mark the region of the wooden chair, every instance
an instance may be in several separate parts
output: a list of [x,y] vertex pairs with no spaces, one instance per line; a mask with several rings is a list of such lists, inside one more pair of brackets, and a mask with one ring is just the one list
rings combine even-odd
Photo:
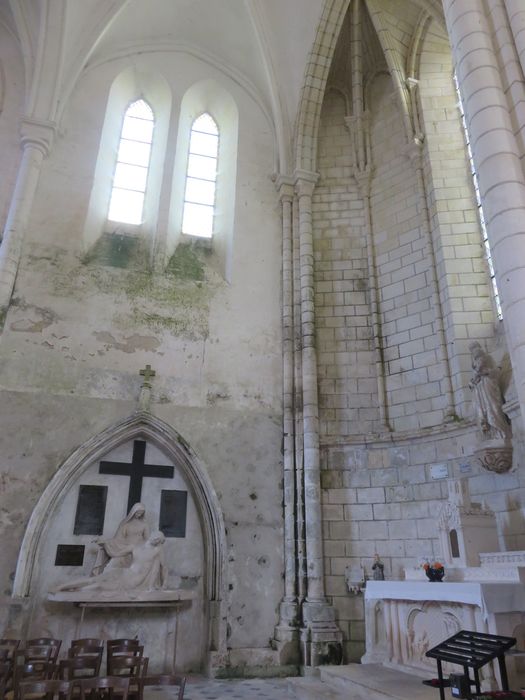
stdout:
[[141,681],[143,690],[144,687],[161,686],[169,686],[178,687],[178,695],[172,700],[183,700],[186,681],[186,677],[172,674],[163,674],[159,675],[154,675],[144,676]]
[[13,671],[13,685],[12,689],[5,693],[5,700],[19,700],[19,691],[20,683],[26,681],[33,681],[50,680],[54,674],[55,664],[51,662],[39,660],[39,661],[27,663],[15,663]]
[[19,684],[19,700],[52,700],[56,697],[59,700],[71,700],[72,684],[67,681],[57,680],[41,680],[39,681],[24,681]]
[[56,660],[58,656],[62,642],[61,640],[50,638],[34,638],[36,639],[27,640],[26,647],[35,646],[47,646],[51,648],[52,652],[50,656],[50,660]]
[[110,667],[108,667],[108,675],[116,677],[125,677],[129,678],[129,697],[139,700],[142,700],[143,695],[142,678],[146,676],[149,660],[146,656],[142,658],[130,656],[116,656],[111,658]]
[[108,675],[111,675],[111,666],[113,658],[126,657],[142,658],[144,649],[143,645],[115,645],[107,647],[107,671]]
[[92,679],[85,679],[80,681],[80,696],[81,700],[112,700],[114,696],[118,696],[122,700],[128,700],[129,678],[125,677],[112,677],[106,676]]
[[52,658],[53,652],[53,647],[49,646],[31,645],[33,646],[27,646],[23,648],[17,648],[14,654],[14,662],[15,666],[23,664],[34,663],[54,663],[54,659]]

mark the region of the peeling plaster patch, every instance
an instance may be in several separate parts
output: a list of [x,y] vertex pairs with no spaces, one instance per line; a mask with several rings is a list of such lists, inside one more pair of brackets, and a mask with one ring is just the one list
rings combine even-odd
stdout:
[[0,511],[0,533],[2,533],[12,529],[16,524],[12,516],[19,517],[23,514],[20,512],[10,512],[7,510],[2,508]]
[[28,317],[22,318],[10,324],[10,330],[17,332],[40,333],[46,328],[55,323],[58,319],[57,315],[50,309],[27,304],[20,300],[14,300],[13,305],[23,312],[28,312]]
[[112,334],[107,331],[95,331],[93,334],[97,340],[104,344],[106,351],[113,349],[119,350],[126,353],[133,353],[140,350],[147,351],[154,351],[160,346],[160,341],[153,336],[146,336],[135,334],[124,338],[123,342],[119,342]]

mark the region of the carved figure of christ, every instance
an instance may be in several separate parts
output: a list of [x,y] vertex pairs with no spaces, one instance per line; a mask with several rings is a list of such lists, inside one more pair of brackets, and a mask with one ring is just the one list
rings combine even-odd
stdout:
[[99,473],[111,475],[130,476],[128,499],[127,512],[128,514],[134,504],[141,501],[143,477],[172,479],[174,474],[174,466],[144,464],[145,456],[146,442],[139,440],[135,440],[133,446],[133,454],[131,464],[127,463],[107,461],[100,461]]

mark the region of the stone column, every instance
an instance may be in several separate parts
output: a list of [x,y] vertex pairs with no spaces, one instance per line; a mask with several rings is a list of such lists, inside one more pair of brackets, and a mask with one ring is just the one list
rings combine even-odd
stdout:
[[518,396],[522,409],[522,421],[525,417],[525,282],[525,185],[519,150],[509,113],[508,103],[503,89],[487,16],[487,9],[483,0],[443,0],[444,11],[470,135],[474,161],[479,179],[480,191],[501,299],[506,333]]
[[324,601],[322,518],[320,495],[320,465],[317,366],[315,342],[314,275],[312,216],[312,195],[318,175],[310,172],[302,171],[297,174],[296,187],[299,205],[301,317],[303,395],[304,457],[305,506],[308,581],[307,588],[307,600],[313,602]]
[[318,176],[315,172],[296,171],[295,187],[298,199],[300,251],[301,327],[302,348],[304,477],[304,511],[306,542],[307,596],[302,607],[303,627],[301,634],[303,661],[304,666],[311,667],[324,663],[336,662],[341,653],[342,636],[335,623],[335,611],[325,599],[320,474],[319,423],[318,408],[317,363],[315,340],[314,277],[313,235],[312,222],[312,196]]
[[53,123],[26,119],[21,122],[21,144],[23,150],[13,195],[7,217],[0,248],[0,331],[3,326],[14,287],[25,234],[29,220],[43,160],[49,153],[54,139],[55,127]]
[[295,465],[294,365],[293,262],[293,200],[294,196],[293,181],[281,176],[277,182],[282,208],[282,311],[283,375],[283,485],[284,507],[284,596],[280,605],[279,623],[275,630],[275,638],[280,654],[280,663],[298,663],[298,643],[297,562],[295,527],[295,482],[296,474]]

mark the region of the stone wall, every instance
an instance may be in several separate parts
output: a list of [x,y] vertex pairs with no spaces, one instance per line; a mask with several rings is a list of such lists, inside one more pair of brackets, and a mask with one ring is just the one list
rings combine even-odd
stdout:
[[[80,444],[136,411],[141,382],[138,372],[148,362],[156,371],[151,410],[179,433],[200,458],[223,510],[227,554],[222,595],[227,611],[218,665],[229,664],[229,648],[237,654],[235,663],[253,665],[273,658],[269,644],[282,594],[281,345],[279,291],[279,217],[272,175],[274,140],[264,111],[253,97],[221,71],[186,54],[154,53],[133,58],[142,70],[161,73],[168,80],[173,99],[168,153],[174,153],[180,98],[193,83],[209,76],[224,86],[238,105],[239,123],[235,219],[229,282],[212,249],[197,245],[178,248],[166,270],[151,270],[151,241],[140,237],[120,239],[109,225],[95,246],[84,251],[82,238],[109,86],[127,64],[125,58],[97,65],[81,77],[69,104],[55,148],[44,162],[13,295],[0,346],[2,405],[10,407],[2,429],[2,479],[0,487],[0,533],[7,542],[0,557],[0,587],[5,605],[15,611],[9,600],[20,544],[34,505],[65,458]],[[166,159],[160,207],[167,209],[171,188],[171,162]],[[0,124],[0,143],[11,140],[16,132],[10,119]],[[28,617],[16,610],[8,625],[15,631],[23,629]]]

